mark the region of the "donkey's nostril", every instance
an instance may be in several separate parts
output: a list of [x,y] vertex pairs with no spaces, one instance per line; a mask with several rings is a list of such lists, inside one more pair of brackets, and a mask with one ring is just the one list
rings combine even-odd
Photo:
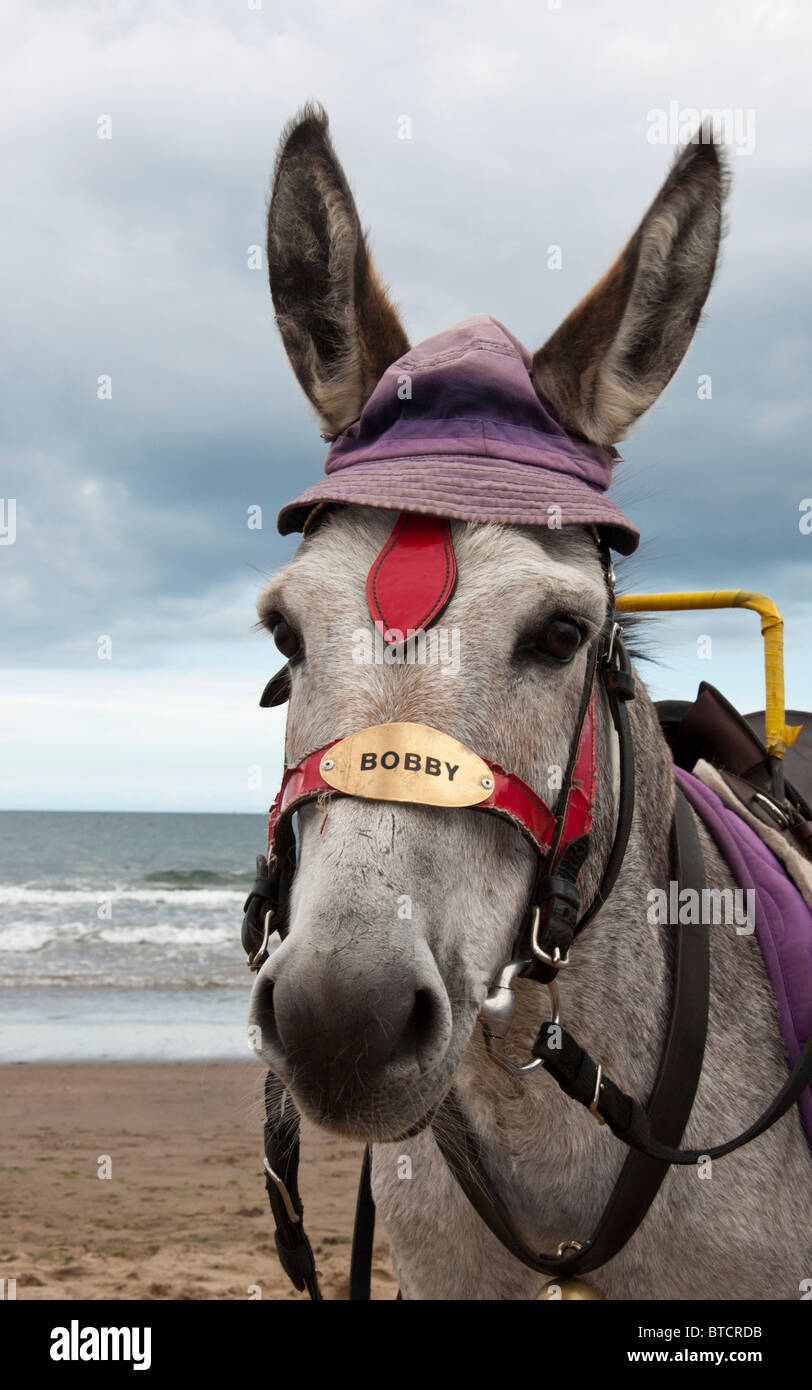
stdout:
[[438,1007],[433,993],[430,989],[422,988],[415,992],[413,1005],[405,1026],[388,1059],[389,1066],[407,1066],[412,1070],[416,1059],[420,1071],[425,1072],[439,1061],[443,1050],[442,1012]]

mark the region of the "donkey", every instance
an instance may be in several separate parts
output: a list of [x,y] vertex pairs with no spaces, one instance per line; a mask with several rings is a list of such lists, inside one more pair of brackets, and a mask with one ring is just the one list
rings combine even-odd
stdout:
[[[538,1068],[519,1078],[493,1065],[476,1020],[510,949],[534,873],[529,846],[511,825],[473,811],[342,797],[302,810],[288,934],[257,974],[250,1019],[262,1032],[258,1053],[312,1120],[336,1134],[373,1142],[372,1187],[404,1299],[533,1299],[544,1279],[507,1252],[469,1204],[424,1123],[453,1084],[526,1242],[545,1250],[588,1236],[605,1204],[627,1150]],[[565,766],[582,687],[589,639],[600,631],[608,607],[604,570],[591,528],[452,521],[459,580],[442,621],[460,632],[459,675],[449,679],[437,663],[359,663],[352,657],[359,630],[371,630],[364,582],[398,512],[361,504],[323,507],[293,558],[260,594],[258,614],[291,664],[286,765],[354,731],[385,722],[415,722],[439,728],[545,793],[551,768]],[[573,441],[613,446],[660,395],[687,351],[714,275],[726,182],[724,164],[708,132],[680,152],[660,192],[615,263],[532,358],[532,385]],[[309,107],[285,130],[277,162],[268,225],[269,274],[279,328],[295,373],[330,439],[356,420],[385,370],[407,350],[409,340],[377,274],[321,109]],[[812,1204],[812,1165],[795,1107],[758,1140],[712,1165],[670,1169],[648,1215],[627,1245],[593,1277],[608,1299],[793,1299],[812,1268],[806,1216]],[[649,925],[648,894],[669,884],[669,833],[675,796],[671,757],[647,692],[638,677],[629,711],[637,758],[635,811],[622,868],[607,902],[574,946],[571,968],[560,979],[562,1018],[625,1090],[641,1098],[650,1094],[667,1027],[673,954],[670,928]],[[728,926],[711,930],[709,1027],[701,1078],[683,1144],[712,1145],[744,1130],[786,1080],[786,1060],[758,941]],[[593,831],[581,878],[583,901],[592,900],[612,841],[618,804],[616,745],[604,697],[597,705],[598,774]],[[512,1040],[516,1051],[529,1047],[546,1009],[546,990],[520,978]],[[732,875],[705,829],[698,827],[710,887],[733,888]]]

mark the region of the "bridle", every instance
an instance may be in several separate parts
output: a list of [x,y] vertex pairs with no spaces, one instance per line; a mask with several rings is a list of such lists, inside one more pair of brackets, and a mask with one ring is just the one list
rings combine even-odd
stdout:
[[[582,1275],[606,1263],[626,1244],[650,1208],[670,1164],[694,1164],[702,1158],[721,1157],[760,1135],[786,1112],[812,1080],[812,1039],[808,1039],[794,1070],[765,1113],[734,1141],[700,1150],[677,1149],[692,1108],[704,1056],[709,996],[709,948],[707,931],[676,925],[670,1020],[654,1086],[646,1106],[623,1092],[561,1025],[556,984],[558,972],[569,967],[572,945],[605,904],[622,866],[634,812],[634,752],[627,704],[635,695],[634,678],[615,612],[614,577],[608,550],[601,548],[609,600],[606,622],[588,650],[584,684],[560,792],[553,810],[518,777],[459,745],[480,767],[478,799],[454,803],[504,818],[523,834],[535,851],[536,866],[528,901],[518,926],[510,958],[498,972],[480,1013],[488,1055],[511,1073],[522,1075],[542,1065],[569,1097],[580,1103],[630,1149],[591,1239],[562,1242],[554,1253],[535,1252],[525,1242],[498,1192],[479,1140],[454,1091],[408,1132],[411,1136],[430,1124],[447,1165],[475,1210],[510,1253],[533,1270],[560,1278]],[[289,897],[297,863],[293,818],[305,805],[329,796],[365,793],[345,790],[332,774],[343,743],[360,750],[365,736],[413,729],[428,737],[449,737],[420,725],[388,725],[329,743],[287,770],[270,812],[268,856],[257,856],[257,877],[245,905],[242,939],[253,972],[267,961],[271,933],[287,936]],[[304,1231],[298,1183],[299,1115],[282,1083],[269,1071],[266,1081],[265,1172],[280,1261],[296,1288],[321,1299],[312,1248]],[[619,754],[618,803],[614,835],[597,890],[583,913],[578,879],[589,849],[597,780],[596,694],[601,688],[607,700]],[[513,985],[519,977],[547,985],[553,1017],[542,1022],[527,1061],[517,1061],[506,1047],[515,1008]],[[701,894],[705,886],[704,861],[692,809],[677,786],[671,836],[671,878]],[[369,1299],[374,1218],[368,1145],[361,1176],[352,1255],[350,1298]],[[379,761],[372,794],[387,799],[411,799],[388,795]],[[274,702],[284,693],[284,681],[276,678]],[[400,769],[406,753],[391,748]]]
[[[634,697],[634,679],[614,609],[614,574],[607,550],[601,551],[610,599],[609,611],[598,637],[590,644],[583,687],[566,766],[555,811],[519,777],[488,760],[472,755],[483,767],[482,792],[474,801],[456,802],[507,819],[526,837],[536,854],[536,869],[529,901],[510,962],[504,967],[514,979],[520,962],[524,976],[552,984],[559,969],[567,966],[569,946],[605,902],[619,873],[631,826],[634,806],[634,754],[625,702]],[[291,826],[294,815],[308,803],[336,793],[347,794],[332,776],[332,751],[344,740],[333,740],[286,770],[270,812],[267,856],[257,858],[257,879],[247,902],[242,941],[252,970],[257,972],[267,958],[269,937],[275,930],[282,939],[287,933],[288,896],[296,868],[295,837]],[[577,881],[588,851],[597,780],[596,686],[600,680],[606,692],[618,741],[620,770],[619,805],[614,840],[597,890],[587,910],[579,916],[580,898]],[[377,734],[375,727],[353,737]],[[425,802],[425,796],[397,798]],[[508,983],[497,983],[495,990],[509,988]],[[260,905],[262,928],[257,941]],[[262,703],[269,703],[267,686]],[[500,1048],[493,1052],[502,1060]]]

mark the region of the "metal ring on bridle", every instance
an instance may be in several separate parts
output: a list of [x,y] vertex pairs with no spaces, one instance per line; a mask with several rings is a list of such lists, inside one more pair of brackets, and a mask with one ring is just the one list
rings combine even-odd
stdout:
[[[501,971],[480,1012],[486,1049],[491,1057],[512,1074],[522,1075],[537,1068],[542,1062],[542,1058],[532,1058],[529,1062],[519,1063],[510,1058],[505,1051],[505,1043],[512,1024],[515,1007],[515,999],[512,988],[513,979],[526,967],[528,961],[513,961]],[[557,1026],[560,1022],[560,1003],[555,981],[549,981],[546,986],[550,997],[552,1012],[549,1024]]]
[[264,931],[263,938],[260,946],[256,952],[249,956],[248,961],[248,966],[253,971],[258,971],[268,954],[267,949],[269,940],[271,933],[271,921],[274,913],[270,909],[265,913]]

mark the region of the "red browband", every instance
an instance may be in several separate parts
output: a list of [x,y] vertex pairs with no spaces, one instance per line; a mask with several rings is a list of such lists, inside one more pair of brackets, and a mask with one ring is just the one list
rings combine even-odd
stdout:
[[401,511],[388,539],[369,571],[366,588],[368,607],[374,623],[387,643],[400,643],[410,634],[430,627],[444,610],[452,594],[456,578],[456,567],[450,523],[447,519]]
[[[545,855],[551,848],[558,822],[554,814],[542,799],[515,774],[507,772],[495,763],[483,758],[493,778],[494,786],[488,798],[466,808],[488,812],[506,818],[529,838],[540,854]],[[556,854],[557,859],[568,843],[588,831],[592,822],[597,770],[595,697],[594,690],[590,696],[581,732],[566,801],[562,814],[563,826]],[[341,740],[336,739],[305,757],[298,765],[285,771],[280,790],[270,809],[268,845],[269,860],[274,856],[277,833],[280,823],[310,801],[325,793],[334,796],[348,795],[328,785],[320,770],[325,753]],[[422,804],[416,796],[415,804]]]

